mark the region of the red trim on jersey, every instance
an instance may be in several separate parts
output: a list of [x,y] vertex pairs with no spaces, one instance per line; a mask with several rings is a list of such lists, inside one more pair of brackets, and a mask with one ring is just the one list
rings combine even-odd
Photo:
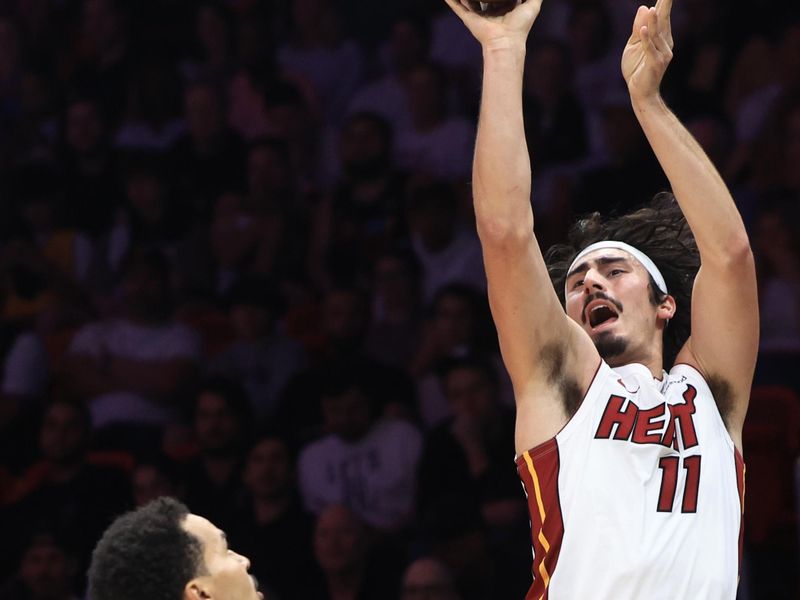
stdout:
[[531,525],[531,534],[534,556],[532,571],[534,581],[526,596],[526,600],[546,600],[549,596],[549,584],[556,568],[564,533],[564,525],[562,516],[558,486],[560,459],[558,444],[554,438],[533,450],[517,458],[518,471],[526,493]]
[[740,501],[741,511],[739,538],[739,567],[738,571],[741,576],[741,567],[743,551],[744,525],[743,521],[745,506],[745,483],[746,467],[742,456],[738,448],[734,448],[734,453],[738,492]]

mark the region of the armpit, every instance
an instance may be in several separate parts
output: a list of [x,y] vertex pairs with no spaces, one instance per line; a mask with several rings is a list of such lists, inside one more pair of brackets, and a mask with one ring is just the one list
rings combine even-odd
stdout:
[[726,426],[729,426],[728,419],[733,409],[734,404],[733,391],[732,385],[725,379],[719,376],[713,375],[709,375],[706,379],[708,385],[716,402],[718,410]]
[[568,374],[566,366],[567,350],[564,344],[552,343],[543,347],[540,356],[542,369],[546,376],[548,383],[554,386],[558,391],[563,404],[566,415],[570,418],[576,413],[582,402],[583,398],[579,384],[576,378]]

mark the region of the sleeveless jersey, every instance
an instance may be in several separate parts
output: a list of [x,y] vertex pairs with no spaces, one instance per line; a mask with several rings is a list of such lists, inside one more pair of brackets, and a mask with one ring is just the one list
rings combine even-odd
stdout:
[[633,364],[613,369],[603,361],[579,409],[560,433],[551,440],[517,457],[517,467],[527,497],[532,533],[534,580],[526,599],[575,600],[602,599],[625,600],[733,600],[736,594],[741,546],[741,521],[744,497],[744,463],[724,425],[708,385],[698,371],[687,365],[677,365],[659,382],[644,365]]

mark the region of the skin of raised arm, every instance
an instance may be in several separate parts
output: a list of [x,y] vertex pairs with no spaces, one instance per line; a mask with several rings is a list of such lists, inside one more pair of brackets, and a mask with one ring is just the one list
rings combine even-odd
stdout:
[[725,421],[735,442],[741,447],[741,430],[747,408],[758,347],[758,311],[756,277],[753,256],[744,224],[725,183],[700,146],[663,101],[659,92],[660,81],[672,56],[672,38],[669,20],[672,0],[659,0],[654,8],[641,7],[637,13],[631,38],[623,56],[623,73],[628,84],[634,111],[672,187],[673,191],[694,235],[700,252],[701,267],[694,284],[692,304],[692,335],[676,361],[692,364],[708,379],[723,380],[730,386],[731,405]]
[[541,4],[528,0],[503,17],[491,19],[474,14],[453,0],[446,0],[482,44],[484,60],[484,78],[473,171],[473,189],[477,228],[481,240],[492,312],[498,331],[504,362],[513,382],[517,404],[517,448],[526,450],[550,438],[562,428],[568,418],[558,391],[558,383],[545,356],[549,353],[562,355],[564,368],[557,377],[573,377],[585,391],[600,360],[589,338],[568,319],[551,284],[533,229],[533,214],[530,201],[531,169],[523,125],[522,84],[527,34]]

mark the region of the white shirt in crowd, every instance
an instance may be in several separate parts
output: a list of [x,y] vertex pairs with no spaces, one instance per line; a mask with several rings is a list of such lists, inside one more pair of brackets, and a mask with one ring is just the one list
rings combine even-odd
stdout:
[[300,490],[306,509],[315,514],[334,504],[346,505],[372,526],[383,529],[392,529],[406,525],[412,516],[416,493],[416,472],[422,449],[422,437],[417,428],[407,422],[393,419],[377,422],[365,437],[355,442],[348,442],[336,435],[330,434],[308,445],[301,453],[298,464]]

